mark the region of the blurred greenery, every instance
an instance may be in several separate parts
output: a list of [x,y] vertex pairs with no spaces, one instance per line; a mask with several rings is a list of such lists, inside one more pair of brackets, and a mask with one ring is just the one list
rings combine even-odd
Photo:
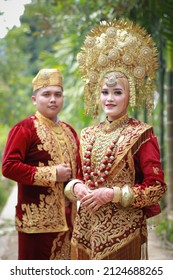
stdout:
[[173,249],[173,221],[172,219],[168,219],[167,213],[164,210],[161,215],[161,217],[158,223],[157,224],[156,231],[167,247]]

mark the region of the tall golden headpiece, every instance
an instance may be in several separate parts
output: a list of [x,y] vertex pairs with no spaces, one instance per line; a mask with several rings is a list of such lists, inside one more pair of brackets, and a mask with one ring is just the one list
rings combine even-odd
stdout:
[[77,59],[82,78],[85,82],[84,95],[85,93],[85,113],[93,116],[97,116],[99,112],[100,105],[99,105],[101,81],[106,73],[114,71],[124,73],[128,79],[130,87],[130,104],[132,107],[137,106],[142,106],[144,100],[146,101],[146,105],[149,112],[153,108],[154,90],[154,82],[156,74],[156,69],[158,68],[157,49],[150,35],[138,25],[128,20],[114,20],[110,22],[101,21],[100,25],[92,29],[86,37],[84,44],[77,56]]

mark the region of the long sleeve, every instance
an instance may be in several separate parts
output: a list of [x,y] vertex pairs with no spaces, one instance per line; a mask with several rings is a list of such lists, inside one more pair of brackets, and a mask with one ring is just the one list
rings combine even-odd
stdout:
[[143,207],[152,205],[158,202],[162,197],[166,191],[167,187],[164,181],[164,175],[161,164],[160,159],[160,154],[158,142],[156,137],[152,133],[150,139],[150,140],[144,143],[137,152],[134,157],[135,164],[136,178],[136,183],[133,189],[135,196],[134,206],[142,208]]
[[[26,128],[25,126],[17,125],[13,128],[12,128],[9,134],[6,146],[3,157],[2,164],[2,172],[4,176],[19,183],[27,185],[34,185],[51,186],[55,184],[56,178],[56,166],[46,166],[42,167],[42,166],[38,167],[37,164],[39,151],[37,151],[33,145],[34,142],[36,142],[35,136],[31,128]],[[35,179],[35,174],[42,174],[41,178],[37,177],[37,175]],[[35,162],[34,160],[35,157]]]
[[16,229],[20,231],[29,233],[52,232],[66,231],[68,229],[66,217],[66,203],[64,193],[64,183],[56,180],[56,166],[63,163],[67,163],[72,167],[73,177],[76,177],[78,169],[78,146],[79,144],[77,136],[70,126],[63,122],[59,121],[55,124],[50,120],[46,118],[39,113],[35,114],[23,120],[14,126],[9,133],[8,138],[4,152],[2,164],[2,171],[4,176],[18,183],[18,199],[16,207]]
[[26,155],[28,151],[28,147],[32,146],[31,145],[32,137],[31,130],[26,128],[26,127],[16,125],[9,133],[8,138],[5,149],[2,162],[2,172],[4,176],[12,180],[25,184],[32,184],[34,180],[34,175],[36,170],[36,166],[29,165],[26,161]]

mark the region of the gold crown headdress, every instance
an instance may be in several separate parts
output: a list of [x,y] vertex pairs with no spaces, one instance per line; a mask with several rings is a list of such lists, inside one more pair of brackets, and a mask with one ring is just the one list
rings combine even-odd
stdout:
[[154,90],[154,82],[156,74],[156,69],[158,68],[157,49],[149,34],[142,28],[138,25],[128,20],[114,20],[110,22],[101,21],[100,25],[92,29],[86,37],[84,44],[77,56],[77,59],[82,78],[85,82],[84,95],[85,93],[85,113],[97,116],[99,112],[100,105],[99,98],[101,81],[106,73],[117,71],[123,73],[128,78],[130,89],[130,106],[142,106],[144,100],[146,101],[146,105],[149,112],[153,108]]

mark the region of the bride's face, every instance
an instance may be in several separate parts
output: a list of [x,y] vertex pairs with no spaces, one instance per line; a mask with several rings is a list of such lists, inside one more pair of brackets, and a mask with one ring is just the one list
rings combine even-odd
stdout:
[[102,80],[101,92],[100,99],[102,108],[107,116],[109,121],[112,121],[121,117],[125,114],[127,113],[127,111],[129,103],[129,96],[130,98],[128,82],[127,78],[124,77],[123,80],[126,79],[125,83],[120,80],[122,79],[116,79],[114,83],[109,83],[107,77]]

